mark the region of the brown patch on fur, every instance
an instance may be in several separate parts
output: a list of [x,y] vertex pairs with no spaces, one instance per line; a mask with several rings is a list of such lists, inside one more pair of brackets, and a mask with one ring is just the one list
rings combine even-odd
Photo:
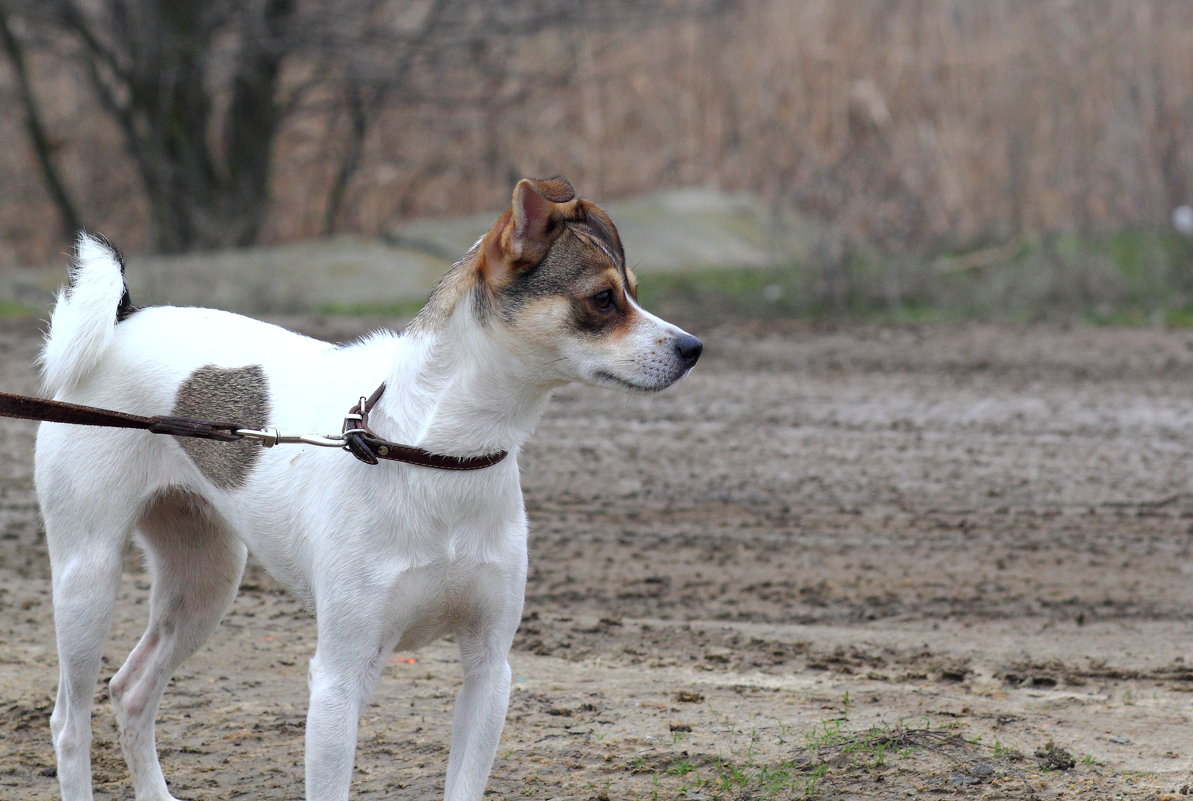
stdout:
[[626,282],[626,289],[630,296],[636,301],[638,297],[638,279],[635,273],[627,267],[625,270]]
[[624,280],[622,272],[613,267],[609,267],[600,274],[600,279],[597,285],[610,291],[611,308],[599,308],[596,303],[595,293],[590,291],[571,298],[571,328],[580,333],[593,336],[615,339],[629,333],[635,321],[636,313],[627,300],[629,290]]
[[508,324],[517,330],[519,340],[544,349],[550,349],[558,344],[561,331],[567,326],[567,320],[572,315],[571,305],[568,299],[552,295],[532,299],[519,308],[516,318]]
[[[569,303],[582,305],[604,287],[597,286],[599,274],[611,268],[617,273],[606,283],[616,294],[620,318],[629,316],[624,294],[636,298],[637,280],[626,267],[622,243],[611,218],[596,204],[577,198],[572,184],[562,177],[540,180],[522,179],[514,189],[510,208],[503,213],[476,246],[470,250],[436,286],[426,304],[409,327],[412,332],[435,330],[451,313],[460,300],[471,293],[479,319],[484,322],[496,315],[509,323],[516,312],[528,302],[552,293],[567,299]],[[585,307],[586,330],[610,331],[621,326],[618,320],[599,321]]]
[[624,249],[614,223],[601,208],[594,203],[576,197],[573,186],[562,176],[545,180],[522,179],[515,187],[511,201],[511,208],[500,217],[483,239],[479,254],[478,267],[490,286],[498,288],[507,283],[511,276],[539,264],[547,255],[562,232],[567,229],[596,241],[617,267],[624,268]]
[[574,187],[567,179],[561,176],[555,176],[551,178],[540,180],[526,179],[542,197],[555,204],[562,204],[575,200],[576,196]]
[[[236,368],[223,368],[209,365],[196,370],[179,386],[172,414],[176,416],[234,421],[247,428],[263,429],[269,418],[269,397],[267,380],[260,364]],[[249,442],[218,442],[189,438],[179,438],[178,442],[203,475],[219,488],[227,490],[238,488],[244,484],[260,456],[260,446]]]
[[512,227],[513,214],[512,210],[506,210],[483,237],[477,256],[477,271],[491,287],[498,287],[505,283],[515,271],[508,254],[510,231]]
[[624,267],[625,261],[624,248],[615,226],[604,210],[595,204],[581,199],[580,203],[582,214],[580,220],[570,223],[569,227],[587,234],[598,240],[609,252],[617,266]]
[[426,303],[410,324],[408,331],[412,333],[428,333],[438,329],[449,317],[462,297],[472,292],[477,302],[477,314],[483,322],[490,314],[488,293],[484,290],[482,276],[484,260],[484,246],[482,242],[468,251],[435,285]]
[[499,219],[486,236],[481,250],[482,260],[480,266],[488,283],[495,287],[503,286],[513,274],[537,265],[546,255],[564,223],[578,222],[584,219],[584,202],[576,198],[574,188],[565,178],[556,177],[544,180],[521,179],[513,191],[510,209]]

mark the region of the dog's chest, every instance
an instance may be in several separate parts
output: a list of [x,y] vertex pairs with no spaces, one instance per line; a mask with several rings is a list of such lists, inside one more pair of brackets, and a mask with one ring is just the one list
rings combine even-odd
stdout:
[[459,560],[449,563],[409,568],[391,588],[391,600],[398,650],[413,650],[457,629],[466,628],[473,630],[485,627],[485,622],[517,598],[520,605],[522,580],[512,566],[507,564],[480,564]]
[[483,632],[495,619],[518,620],[526,577],[526,521],[515,460],[469,474],[389,464],[357,467],[342,454],[317,452],[283,462],[269,451],[238,498],[264,498],[269,488],[285,487],[271,504],[241,504],[240,529],[257,561],[307,603],[324,623],[347,620],[374,630],[375,636],[404,650],[413,649],[460,628]]

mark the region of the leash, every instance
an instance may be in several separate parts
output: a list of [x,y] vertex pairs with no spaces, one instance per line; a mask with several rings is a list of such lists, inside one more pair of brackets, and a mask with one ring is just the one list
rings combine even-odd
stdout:
[[508,455],[506,450],[475,457],[454,457],[386,440],[368,427],[368,415],[385,390],[383,383],[369,398],[362,397],[346,416],[339,435],[284,434],[273,428],[260,430],[245,428],[236,423],[170,416],[144,416],[52,400],[0,392],[0,416],[22,419],[82,425],[139,429],[158,434],[206,439],[222,442],[245,440],[256,441],[264,448],[282,444],[303,444],[344,449],[367,464],[376,465],[381,460],[394,461],[443,470],[477,470],[496,465]]

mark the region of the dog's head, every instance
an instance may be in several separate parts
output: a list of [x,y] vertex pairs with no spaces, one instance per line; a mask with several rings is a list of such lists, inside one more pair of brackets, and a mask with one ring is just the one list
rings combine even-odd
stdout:
[[480,242],[477,263],[486,318],[512,335],[514,345],[541,362],[549,380],[576,380],[637,391],[660,391],[677,381],[694,366],[703,348],[699,339],[645,311],[636,301],[637,278],[626,266],[623,248],[614,224],[599,206],[577,197],[569,181],[559,177],[546,180],[521,180],[514,189],[511,206]]

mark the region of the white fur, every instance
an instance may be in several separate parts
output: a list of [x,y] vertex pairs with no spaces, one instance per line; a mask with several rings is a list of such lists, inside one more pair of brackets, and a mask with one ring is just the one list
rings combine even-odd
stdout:
[[112,317],[124,290],[124,282],[115,253],[101,241],[85,234],[78,237],[75,260],[77,274],[88,273],[88,281],[76,283],[73,288],[59,291],[50,327],[56,334],[47,341],[42,357],[45,392],[52,394],[69,390],[96,364],[110,342],[113,332]]
[[676,328],[644,313],[630,338],[604,350],[615,364],[600,365],[600,346],[568,344],[567,336],[523,341],[516,328],[479,324],[466,292],[441,322],[400,337],[386,332],[342,348],[220,310],[162,307],[143,309],[116,325],[114,312],[123,287],[116,256],[99,241],[82,237],[74,288],[60,295],[43,357],[46,382],[59,399],[141,414],[170,414],[180,385],[199,367],[261,365],[268,379],[271,427],[294,433],[335,431],[349,407],[385,380],[388,389],[370,418],[379,435],[446,454],[466,456],[507,449],[511,456],[494,467],[472,472],[443,471],[393,463],[369,466],[340,451],[305,446],[265,449],[243,485],[223,491],[203,476],[171,436],[43,423],[37,437],[36,478],[52,563],[61,684],[51,721],[63,799],[90,800],[90,710],[128,538],[134,532],[154,577],[147,630],[109,686],[138,801],[171,800],[157,760],[154,716],[169,676],[211,633],[234,597],[248,551],[317,613],[318,644],[310,665],[310,701],[306,739],[306,797],[312,801],[348,798],[359,713],[393,649],[413,649],[451,631],[462,650],[463,682],[456,709],[446,783],[447,801],[481,798],[500,738],[509,692],[508,650],[521,616],[526,570],[526,525],[517,465],[518,450],[530,435],[555,385],[578,378],[598,382],[601,369],[647,390],[676,381],[691,365],[676,366]]

